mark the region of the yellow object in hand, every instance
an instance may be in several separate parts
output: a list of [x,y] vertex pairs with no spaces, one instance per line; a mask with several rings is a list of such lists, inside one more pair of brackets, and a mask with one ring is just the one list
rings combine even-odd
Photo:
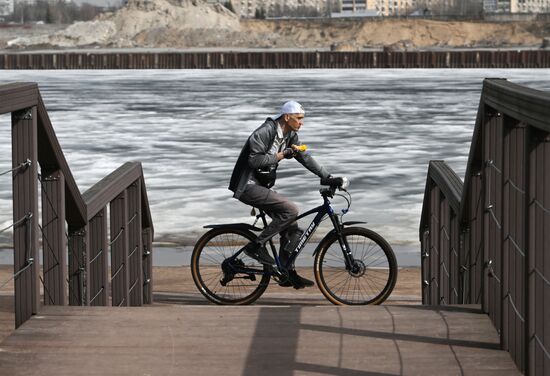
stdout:
[[296,147],[297,150],[303,152],[307,150],[308,149],[307,145],[303,144],[304,145],[300,145]]

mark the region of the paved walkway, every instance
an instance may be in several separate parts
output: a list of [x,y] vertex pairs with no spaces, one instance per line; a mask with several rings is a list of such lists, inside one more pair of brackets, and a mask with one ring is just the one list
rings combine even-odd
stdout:
[[476,307],[442,307],[436,309],[420,306],[386,306],[360,307],[259,305],[240,307],[225,307],[210,305],[167,305],[163,306],[128,308],[88,307],[47,307],[0,343],[0,375],[7,375],[216,375],[274,375],[279,376],[302,375],[519,375],[508,353],[498,350],[498,337],[487,316],[479,313]]

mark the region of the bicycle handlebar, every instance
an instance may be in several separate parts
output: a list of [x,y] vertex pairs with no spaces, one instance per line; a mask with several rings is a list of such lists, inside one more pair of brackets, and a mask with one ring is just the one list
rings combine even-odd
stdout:
[[349,185],[349,181],[347,178],[343,177],[329,177],[325,178],[321,178],[320,180],[320,184],[325,186],[329,186],[332,188],[337,188],[344,189],[348,187]]
[[320,191],[321,194],[331,197],[335,194],[336,189],[345,190],[349,186],[349,182],[347,178],[343,177],[328,177],[326,178],[321,178],[320,184],[325,186],[329,186],[329,188],[322,188]]
[[343,183],[343,178],[339,177],[329,177],[325,178],[321,178],[320,180],[320,184],[324,186],[338,187],[342,185]]

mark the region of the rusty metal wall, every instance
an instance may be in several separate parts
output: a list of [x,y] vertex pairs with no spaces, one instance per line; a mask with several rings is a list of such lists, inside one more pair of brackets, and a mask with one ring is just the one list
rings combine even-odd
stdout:
[[386,50],[384,51],[356,51],[346,52],[324,51],[284,51],[200,52],[103,52],[13,53],[5,52],[0,55],[0,69],[211,69],[240,69],[257,68],[261,69],[296,68],[334,68],[339,69],[356,68],[550,68],[550,50],[541,50],[503,51],[499,50],[489,51],[396,51]]

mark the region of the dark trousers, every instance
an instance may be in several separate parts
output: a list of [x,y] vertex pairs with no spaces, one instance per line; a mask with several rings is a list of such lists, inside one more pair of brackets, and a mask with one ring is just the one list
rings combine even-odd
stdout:
[[[273,235],[281,232],[281,248],[282,250],[292,237],[300,231],[296,221],[299,211],[298,207],[287,198],[269,189],[259,185],[253,184],[248,184],[239,199],[242,202],[262,210],[268,214],[272,219],[271,223],[260,233],[256,241],[263,244]],[[280,231],[287,226],[286,231]]]

